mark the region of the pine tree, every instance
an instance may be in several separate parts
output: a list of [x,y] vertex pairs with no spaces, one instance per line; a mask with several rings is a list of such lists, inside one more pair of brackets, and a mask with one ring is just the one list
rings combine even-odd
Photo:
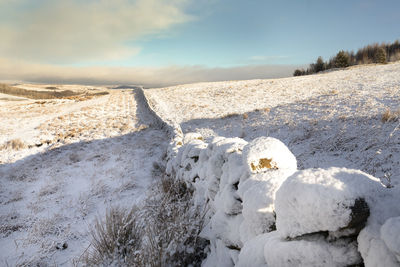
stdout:
[[314,66],[315,70],[315,72],[319,72],[325,70],[325,64],[321,56],[319,56]]
[[340,50],[342,51],[338,52],[335,58],[335,67],[340,68],[344,68],[349,66],[350,64],[350,59],[348,53],[344,52],[346,51]]
[[387,62],[387,57],[386,50],[382,47],[380,47],[376,52],[374,58],[375,59],[375,63],[386,64]]

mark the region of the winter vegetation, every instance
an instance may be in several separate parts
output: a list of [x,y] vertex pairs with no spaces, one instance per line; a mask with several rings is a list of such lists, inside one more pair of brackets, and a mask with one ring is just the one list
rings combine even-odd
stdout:
[[296,69],[293,74],[293,76],[297,76],[313,74],[319,72],[336,68],[345,68],[351,66],[363,64],[370,64],[374,63],[379,64],[385,64],[388,62],[394,62],[400,60],[400,44],[398,40],[393,43],[389,43],[375,44],[369,45],[360,49],[356,52],[352,51],[346,51],[340,50],[336,55],[325,62],[322,57],[318,57],[315,63],[310,64],[306,70],[302,69]]

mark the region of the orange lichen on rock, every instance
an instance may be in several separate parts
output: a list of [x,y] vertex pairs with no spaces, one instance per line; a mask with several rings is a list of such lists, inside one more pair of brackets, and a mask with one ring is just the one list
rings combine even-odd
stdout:
[[263,169],[267,168],[268,169],[278,169],[275,162],[272,162],[272,159],[264,158],[261,158],[256,166],[254,163],[251,163],[251,169],[254,171]]

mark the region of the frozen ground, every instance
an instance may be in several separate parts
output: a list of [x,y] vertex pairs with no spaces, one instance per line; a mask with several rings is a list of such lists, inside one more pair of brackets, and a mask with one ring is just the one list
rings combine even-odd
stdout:
[[[325,168],[334,166],[360,169],[384,180],[390,176],[393,184],[400,183],[400,131],[399,127],[400,93],[400,62],[391,64],[360,66],[323,74],[281,79],[202,83],[147,90],[146,95],[151,98],[162,117],[180,124],[184,132],[199,132],[208,139],[214,136],[241,137],[248,141],[260,136],[271,136],[283,141],[295,155],[300,169],[319,167]],[[382,117],[390,110],[389,121],[382,121]]]
[[[80,257],[85,249],[89,246],[90,238],[88,230],[96,216],[104,214],[106,208],[113,205],[130,207],[143,199],[152,180],[152,163],[159,160],[168,142],[164,133],[152,126],[152,118],[137,100],[133,90],[110,90],[110,94],[84,101],[66,100],[30,100],[7,96],[0,96],[0,180],[0,262],[0,266],[29,265],[46,265],[69,266]],[[61,248],[64,243],[69,246],[65,249]]]

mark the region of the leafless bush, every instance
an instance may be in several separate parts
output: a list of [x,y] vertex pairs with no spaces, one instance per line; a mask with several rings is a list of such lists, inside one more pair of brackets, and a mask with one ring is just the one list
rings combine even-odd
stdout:
[[84,257],[85,264],[91,266],[107,266],[111,265],[122,266],[141,266],[142,260],[140,253],[139,253],[141,245],[141,230],[138,222],[137,213],[137,208],[133,208],[129,211],[119,208],[109,208],[107,212],[104,220],[97,219],[91,233],[92,237],[91,248]]
[[146,240],[145,253],[149,266],[200,266],[202,261],[206,257],[205,250],[209,242],[199,236],[204,221],[203,217],[205,213],[194,207],[192,201],[192,193],[185,183],[170,176],[164,176],[161,180],[157,189],[154,193],[153,197],[148,202],[146,208],[146,217],[148,222],[145,229],[146,233]]
[[104,220],[97,220],[91,233],[93,239],[90,250],[84,254],[83,264],[91,266],[107,266],[111,265],[124,266],[200,266],[202,261],[206,256],[205,250],[208,245],[208,240],[198,237],[203,225],[205,213],[194,207],[192,199],[192,191],[188,189],[185,183],[165,174],[160,175],[164,168],[155,163],[153,175],[158,175],[159,181],[141,209],[135,208],[130,211],[114,208],[108,210]]

